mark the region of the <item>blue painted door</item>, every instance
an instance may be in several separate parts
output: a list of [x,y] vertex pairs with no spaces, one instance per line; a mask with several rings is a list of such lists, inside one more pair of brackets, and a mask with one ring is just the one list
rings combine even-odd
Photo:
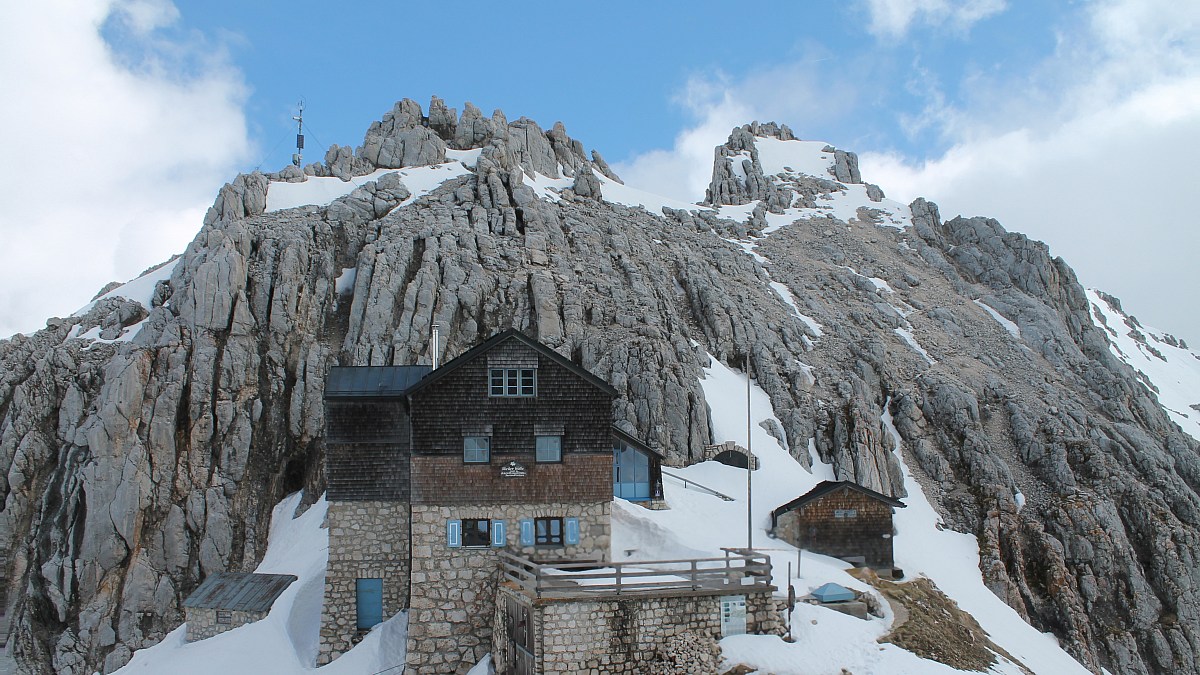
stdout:
[[356,584],[357,614],[357,629],[366,630],[382,622],[383,618],[382,599],[382,579],[357,579]]
[[614,459],[613,463],[614,479],[614,496],[633,501],[647,501],[651,498],[649,460],[646,455],[622,443],[614,447]]

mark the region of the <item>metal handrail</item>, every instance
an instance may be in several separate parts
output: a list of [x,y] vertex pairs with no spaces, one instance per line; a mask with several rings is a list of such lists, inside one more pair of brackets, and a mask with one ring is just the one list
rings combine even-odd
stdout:
[[727,550],[724,558],[711,558],[628,562],[588,562],[543,564],[503,551],[499,553],[499,565],[503,577],[536,597],[576,597],[600,594],[650,594],[695,591],[727,590],[731,587],[770,587],[771,565],[769,556],[753,552]]
[[686,478],[669,472],[664,469],[660,472],[665,476],[681,481],[684,485],[685,489],[690,486],[694,486],[705,492],[718,497],[726,501],[734,501],[734,498],[724,494],[718,491]]

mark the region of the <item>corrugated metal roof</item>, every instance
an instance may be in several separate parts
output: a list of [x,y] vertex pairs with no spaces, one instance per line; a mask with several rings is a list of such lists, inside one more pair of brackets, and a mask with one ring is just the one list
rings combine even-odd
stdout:
[[332,367],[326,379],[325,398],[356,397],[400,396],[432,371],[429,365],[417,365],[415,366],[378,366]]
[[268,611],[276,599],[298,577],[291,575],[223,572],[209,576],[201,584],[184,602],[184,607],[259,612]]

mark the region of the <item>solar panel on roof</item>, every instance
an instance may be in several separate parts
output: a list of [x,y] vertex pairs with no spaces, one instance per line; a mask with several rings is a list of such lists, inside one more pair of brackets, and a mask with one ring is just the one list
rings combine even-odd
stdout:
[[432,367],[425,365],[416,366],[370,366],[336,367],[331,368],[326,380],[325,397],[330,398],[368,396],[400,396],[432,371]]

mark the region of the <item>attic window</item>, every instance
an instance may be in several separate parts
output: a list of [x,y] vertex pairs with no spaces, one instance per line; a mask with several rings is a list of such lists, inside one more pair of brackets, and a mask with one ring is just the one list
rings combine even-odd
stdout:
[[857,518],[857,509],[834,509],[834,518]]
[[531,397],[536,396],[536,368],[491,368],[490,373],[489,395],[493,397]]

